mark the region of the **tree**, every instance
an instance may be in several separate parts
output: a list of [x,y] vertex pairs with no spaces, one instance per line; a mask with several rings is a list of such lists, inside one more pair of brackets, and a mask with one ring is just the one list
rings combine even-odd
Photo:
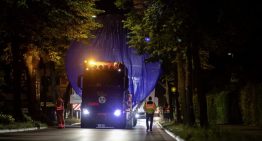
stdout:
[[29,50],[28,46],[31,44],[41,52],[42,51],[49,53],[55,51],[62,55],[61,49],[64,52],[72,40],[84,40],[93,37],[91,31],[100,27],[101,25],[95,22],[95,20],[92,16],[100,13],[102,11],[95,8],[95,2],[92,0],[88,1],[84,0],[58,0],[54,1],[48,0],[4,0],[0,2],[0,39],[6,43],[10,43],[12,54],[12,70],[14,78],[15,107],[16,111],[16,119],[21,121],[21,111],[20,107],[21,95],[21,75],[22,73],[21,69],[25,66],[23,55]]
[[[159,60],[164,64],[173,64],[177,65],[178,80],[178,91],[180,95],[181,108],[183,113],[183,117],[187,119],[186,112],[190,104],[185,100],[191,96],[185,98],[185,89],[192,87],[193,93],[197,95],[200,112],[200,124],[203,128],[208,125],[207,113],[206,96],[207,92],[214,87],[221,85],[224,87],[231,83],[228,81],[236,75],[239,76],[239,85],[244,85],[247,81],[252,81],[256,83],[261,82],[261,70],[259,66],[261,65],[261,56],[258,50],[261,38],[261,21],[259,20],[261,13],[261,9],[256,2],[240,1],[235,0],[225,1],[216,0],[211,2],[206,0],[195,1],[189,0],[184,1],[158,0],[149,1],[147,0],[133,0],[134,5],[139,1],[139,7],[133,5],[133,8],[125,8],[132,11],[127,15],[126,26],[130,31],[130,37],[129,44],[133,47],[137,49],[139,53],[149,53],[152,60]],[[149,36],[150,42],[145,42],[144,38]],[[190,82],[191,77],[194,82]],[[185,70],[184,63],[187,66]],[[132,0],[124,0],[129,2]],[[209,83],[211,81],[214,83]]]
[[[182,10],[184,6],[183,3],[176,1],[162,1],[156,0],[150,2],[146,1],[147,6],[144,8],[144,12],[134,10],[128,14],[125,23],[125,27],[130,30],[129,37],[130,37],[129,44],[130,46],[135,48],[140,53],[148,53],[150,57],[147,60],[152,61],[158,60],[162,62],[162,64],[167,64],[167,66],[179,64],[177,68],[178,70],[178,90],[180,97],[180,99],[185,124],[193,124],[188,120],[193,110],[187,109],[192,106],[192,102],[190,102],[192,94],[189,94],[192,92],[191,87],[186,96],[185,85],[184,87],[185,82],[189,85],[191,80],[185,81],[186,78],[190,78],[192,76],[186,76],[184,70],[183,71],[184,65],[180,62],[185,61],[186,51],[187,47],[190,45],[189,38],[189,34],[190,22],[187,12]],[[176,56],[180,56],[177,60]],[[187,62],[190,63],[191,59]]]

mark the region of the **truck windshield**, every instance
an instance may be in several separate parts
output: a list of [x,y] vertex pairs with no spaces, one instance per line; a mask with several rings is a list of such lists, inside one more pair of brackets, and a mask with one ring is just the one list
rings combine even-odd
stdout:
[[122,72],[106,70],[95,70],[93,71],[89,71],[87,72],[85,77],[84,78],[84,82],[85,86],[84,87],[98,87],[108,88],[106,87],[113,88],[123,88],[124,82],[124,78]]

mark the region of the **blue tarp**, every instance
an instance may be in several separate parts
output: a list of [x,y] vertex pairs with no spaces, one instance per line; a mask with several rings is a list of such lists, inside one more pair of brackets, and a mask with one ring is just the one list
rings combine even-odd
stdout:
[[133,97],[133,106],[140,103],[142,101],[149,95],[154,88],[156,84],[159,77],[161,68],[160,63],[157,62],[153,63],[145,63],[145,59],[147,58],[147,55],[138,55],[134,49],[128,47],[127,40],[127,30],[123,29],[123,25],[120,17],[113,15],[105,15],[98,18],[98,22],[102,23],[103,27],[95,32],[96,38],[92,39],[88,44],[80,42],[72,42],[71,46],[68,50],[65,58],[67,75],[72,87],[80,97],[82,93],[80,88],[77,85],[77,80],[79,75],[83,74],[84,68],[84,60],[88,58],[92,58],[99,61],[115,61],[124,63],[128,70],[129,84],[129,90]]

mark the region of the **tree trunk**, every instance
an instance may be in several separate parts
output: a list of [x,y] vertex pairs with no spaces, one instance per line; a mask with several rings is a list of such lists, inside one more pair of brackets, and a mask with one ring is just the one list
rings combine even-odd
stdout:
[[203,127],[207,127],[208,125],[207,109],[207,105],[206,96],[204,92],[203,91],[203,83],[201,77],[202,77],[201,68],[200,57],[199,50],[199,46],[196,44],[194,44],[193,52],[194,72],[194,83],[195,81],[194,87],[196,88],[196,92],[199,106],[200,122],[200,126]]
[[173,120],[174,120],[174,114],[173,116],[174,112],[174,99],[173,101],[174,97],[174,93],[171,92],[171,87],[172,87],[170,83],[172,82],[168,82],[168,94],[169,100],[168,104],[170,105],[170,119]]
[[39,101],[40,102],[37,98],[36,87],[36,74],[34,73],[30,73],[30,72],[27,67],[27,92],[28,106],[29,112],[32,118],[38,120],[42,119],[41,118],[40,115],[41,117],[40,105]]
[[187,106],[186,107],[187,111],[187,115],[188,119],[187,125],[191,126],[194,125],[195,121],[195,119],[193,107],[193,102],[192,85],[192,81],[193,83],[192,78],[192,47],[191,45],[187,47],[186,56],[186,102]]
[[48,78],[45,76],[41,76],[41,86],[42,86],[40,94],[41,96],[40,95],[41,99],[40,97],[40,102],[43,102],[43,111],[46,112],[47,104],[47,99],[48,85],[49,87],[48,82]]
[[176,110],[175,108],[176,112],[176,121],[177,123],[181,123],[182,121],[181,116],[181,112],[179,100],[179,94],[177,91],[175,94],[175,104]]
[[70,84],[71,83],[68,83],[66,89],[66,93],[65,91],[63,98],[64,96],[64,106],[65,110],[67,110],[67,106],[70,101],[70,96],[71,88],[72,88]]
[[170,101],[169,94],[170,93],[169,89],[168,80],[168,76],[165,76],[165,91],[166,89],[165,94],[166,103],[170,105]]
[[177,64],[178,80],[178,91],[179,99],[181,103],[181,107],[182,117],[183,123],[187,123],[186,122],[188,118],[187,119],[186,108],[186,103],[185,86],[185,80],[183,60],[183,56],[182,52],[178,51],[177,54]]
[[14,117],[16,121],[23,121],[24,119],[21,108],[21,78],[22,70],[21,72],[23,58],[19,51],[19,43],[15,40],[14,40],[11,47],[12,47],[12,52],[13,60],[12,64],[13,70],[13,84],[14,102]]
[[59,95],[62,96],[63,96],[60,92],[60,87],[57,86],[57,80],[58,82],[57,78],[58,78],[55,67],[55,63],[51,61],[49,63],[49,68],[48,68],[50,72],[50,76],[51,88],[51,92],[52,98],[55,102],[56,100]]

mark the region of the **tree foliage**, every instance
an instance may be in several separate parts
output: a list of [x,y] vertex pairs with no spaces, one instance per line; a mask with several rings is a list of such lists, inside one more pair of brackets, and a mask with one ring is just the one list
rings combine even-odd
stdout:
[[[131,7],[126,8],[126,3],[119,4],[119,1],[130,3],[131,0],[118,0],[118,5],[125,8],[130,10],[125,21],[125,27],[129,29],[129,42],[130,46],[138,50],[139,53],[147,53],[151,56],[149,60],[160,60],[165,70],[164,75],[175,72],[171,66],[176,63],[178,69],[177,74],[193,73],[193,79],[194,91],[198,96],[198,102],[203,114],[202,120],[206,120],[205,109],[205,96],[211,89],[219,89],[219,91],[223,91],[233,84],[239,87],[243,87],[248,83],[260,83],[262,80],[261,70],[259,66],[261,66],[261,54],[259,50],[260,42],[262,37],[260,33],[262,31],[260,18],[262,12],[258,2],[251,2],[244,0],[215,1],[202,0],[198,1],[188,0],[180,1],[182,0],[133,0]],[[187,86],[191,85],[188,81],[186,82],[178,82],[179,85],[188,90]],[[193,63],[192,72],[188,72],[191,65],[187,63]],[[181,75],[176,79],[180,79],[186,78]],[[139,1],[140,7],[134,5]],[[186,75],[187,79],[192,76]],[[238,108],[238,105],[232,105]],[[183,102],[181,107],[183,110]],[[186,68],[185,72],[182,71]],[[151,40],[145,40],[146,38]]]
[[[148,61],[161,61],[164,69],[164,75],[176,74],[177,78],[169,78],[168,82],[172,80],[178,80],[178,92],[180,96],[181,107],[184,119],[184,123],[188,124],[192,124],[194,120],[189,119],[189,116],[193,118],[192,109],[190,105],[192,104],[191,96],[192,90],[191,83],[191,79],[190,67],[186,67],[183,64],[189,63],[187,66],[191,66],[191,59],[187,60],[191,54],[187,52],[192,43],[191,39],[192,37],[191,33],[193,24],[190,18],[191,18],[187,10],[185,3],[178,1],[172,1],[154,0],[147,3],[146,4],[143,12],[134,10],[127,15],[127,19],[124,23],[126,28],[130,29],[129,36],[130,37],[129,44],[130,46],[135,48],[140,53],[148,53],[149,55]],[[168,84],[166,88],[167,93],[169,93]],[[189,81],[185,81],[187,77]],[[180,119],[180,114],[179,117],[176,119]],[[178,64],[177,68],[175,66]],[[186,83],[189,85],[184,85]],[[187,68],[187,70],[183,69]]]
[[37,43],[43,43],[43,41],[50,43],[50,41],[57,42],[65,40],[69,41],[74,40],[85,39],[92,36],[90,31],[95,29],[100,26],[97,24],[92,16],[100,13],[100,10],[95,9],[94,1],[90,0],[89,1],[83,0],[71,1],[73,0],[58,0],[54,1],[50,0],[11,0],[2,0],[1,3],[1,21],[3,21],[1,24],[1,33],[7,36],[17,36],[30,42]]
[[[8,52],[10,47],[10,57],[5,57],[5,63],[10,62],[11,71],[13,76],[13,82],[15,97],[15,107],[19,107],[21,104],[21,77],[22,73],[28,72],[29,66],[26,66],[26,59],[23,57],[32,56],[26,53],[35,52],[39,53],[41,57],[53,62],[61,62],[67,47],[70,45],[70,41],[76,40],[80,40],[82,41],[94,37],[91,31],[103,26],[96,22],[94,16],[104,11],[96,9],[94,0],[21,0],[2,0],[0,3],[0,39],[1,51]],[[16,108],[17,117],[21,116],[20,108]],[[33,90],[29,85],[28,90]],[[29,80],[31,76],[27,76]],[[34,82],[29,82],[28,84],[33,83]]]
[[189,27],[188,23],[187,14],[185,11],[179,11],[178,9],[179,3],[175,1],[166,1],[154,0],[149,3],[147,3],[147,7],[145,7],[143,14],[139,13],[134,11],[127,14],[127,18],[124,22],[126,27],[130,30],[129,36],[130,38],[129,42],[130,46],[136,48],[139,53],[149,53],[151,58],[150,59],[156,60],[175,61],[175,54],[178,48],[184,48],[187,42]]

